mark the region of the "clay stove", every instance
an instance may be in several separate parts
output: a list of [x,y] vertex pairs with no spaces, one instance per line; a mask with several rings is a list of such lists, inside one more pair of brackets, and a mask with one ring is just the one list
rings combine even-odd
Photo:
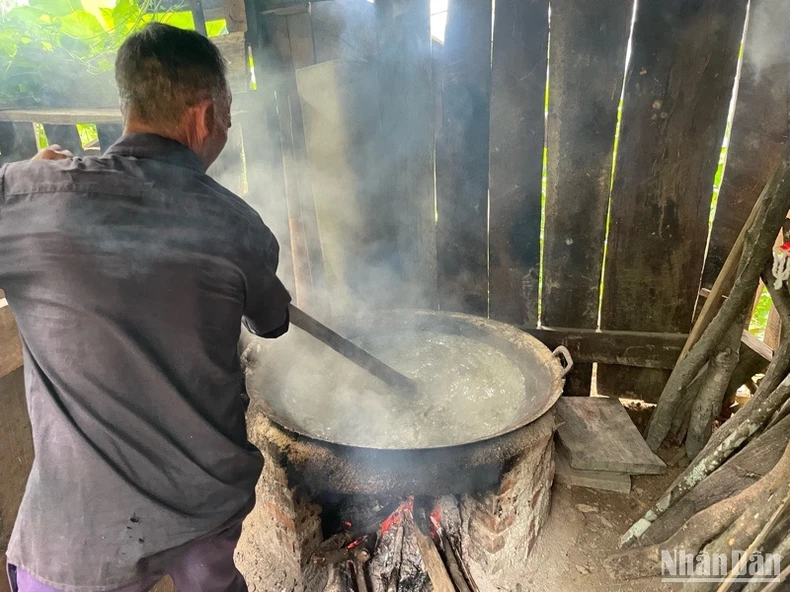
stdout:
[[[516,590],[525,565],[548,517],[554,470],[553,453],[554,414],[552,406],[561,391],[563,371],[545,348],[537,354],[553,370],[549,393],[513,427],[489,438],[461,445],[429,449],[399,450],[360,448],[323,441],[283,427],[254,388],[249,390],[253,401],[248,418],[251,438],[264,454],[265,469],[257,488],[258,504],[247,521],[237,560],[252,590],[260,592],[290,591],[319,592],[391,592]],[[505,336],[522,342],[521,333],[509,332]]]

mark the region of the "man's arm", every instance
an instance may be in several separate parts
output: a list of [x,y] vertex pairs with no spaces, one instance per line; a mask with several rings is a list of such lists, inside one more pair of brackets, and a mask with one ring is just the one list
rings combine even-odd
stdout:
[[269,232],[268,239],[261,247],[259,252],[253,254],[254,258],[250,265],[247,280],[247,290],[243,322],[249,331],[261,337],[268,338],[276,338],[285,333],[289,328],[288,305],[291,300],[290,294],[276,275],[279,255],[279,246],[275,238]]

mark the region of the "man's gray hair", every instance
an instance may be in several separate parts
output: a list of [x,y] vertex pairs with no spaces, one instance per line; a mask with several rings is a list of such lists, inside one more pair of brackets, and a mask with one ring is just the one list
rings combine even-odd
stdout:
[[228,100],[228,91],[225,62],[217,47],[210,41],[194,31],[185,30],[160,23],[151,23],[125,40],[117,54],[115,75],[118,87],[124,119],[128,119],[130,114],[150,125],[172,125],[178,122],[189,107],[205,99]]

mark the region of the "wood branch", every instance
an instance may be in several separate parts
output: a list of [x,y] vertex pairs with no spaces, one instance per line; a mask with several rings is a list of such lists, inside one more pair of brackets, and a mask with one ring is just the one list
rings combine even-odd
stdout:
[[[784,536],[769,552],[779,557],[784,561],[784,558],[790,557],[790,529],[788,524],[785,524]],[[772,589],[771,585],[765,585],[765,582],[757,582],[753,579],[743,588],[742,592],[767,592]],[[790,574],[790,571],[785,568],[784,579]],[[782,579],[780,574],[779,582],[781,583]],[[783,525],[780,523],[780,532]],[[766,574],[754,574],[764,576]]]
[[[786,376],[776,389],[766,395],[761,396],[760,389],[744,408],[716,432],[707,445],[648,512],[629,529],[620,540],[620,547],[630,546],[638,540],[656,519],[662,515],[680,499],[727,460],[731,454],[763,427],[768,419],[773,415],[790,396],[790,376]],[[776,356],[769,369],[775,366],[780,356]],[[785,352],[786,360],[790,352]],[[767,373],[763,383],[769,378]]]
[[781,459],[767,475],[734,497],[727,498],[701,511],[690,518],[678,532],[664,542],[641,548],[633,549],[616,554],[607,559],[606,566],[611,575],[619,579],[630,579],[661,574],[661,552],[676,549],[687,553],[696,554],[709,541],[723,532],[758,502],[768,496],[784,483],[790,481],[790,445],[787,445]]
[[742,449],[679,501],[673,505],[672,510],[659,518],[640,541],[640,545],[647,546],[663,542],[674,534],[695,514],[727,498],[734,497],[769,473],[776,465],[783,454],[790,439],[790,418],[753,439]]
[[685,448],[687,457],[691,460],[702,450],[712,434],[713,424],[719,413],[731,379],[738,363],[743,323],[746,315],[742,315],[736,319],[729,331],[720,345],[719,349],[711,359],[703,383],[692,407]]
[[647,438],[648,445],[656,451],[669,431],[677,402],[685,389],[699,370],[708,360],[713,350],[724,337],[734,321],[746,307],[753,295],[765,264],[770,256],[772,245],[790,209],[790,145],[785,150],[780,164],[766,189],[752,224],[745,234],[743,254],[739,266],[740,270],[733,289],[716,316],[704,332],[700,339],[678,363],[665,387],[651,418]]
[[0,299],[0,378],[5,376],[22,366],[23,360],[21,343],[16,323],[10,308],[7,303],[6,298]]
[[458,592],[473,592],[467,583],[457,555],[453,549],[448,533],[444,532],[441,535],[442,548],[446,562],[448,571],[455,586]]
[[[756,512],[764,512],[773,508],[772,514],[759,532],[746,549],[737,563],[733,565],[729,574],[717,589],[717,592],[727,592],[732,584],[753,554],[763,543],[777,524],[790,502],[790,495],[788,486],[784,486],[774,493],[773,499],[769,501],[770,505],[764,504]],[[776,501],[783,490],[784,494],[780,503],[776,505]],[[752,521],[755,510],[750,510],[746,515],[752,517]],[[732,544],[727,540],[727,545],[731,548]]]
[[746,233],[753,223],[760,207],[764,196],[769,184],[767,184],[762,194],[753,207],[722,268],[712,287],[705,297],[706,301],[689,335],[680,356],[681,360],[699,340],[718,312],[731,289],[735,280],[738,267],[742,255]]

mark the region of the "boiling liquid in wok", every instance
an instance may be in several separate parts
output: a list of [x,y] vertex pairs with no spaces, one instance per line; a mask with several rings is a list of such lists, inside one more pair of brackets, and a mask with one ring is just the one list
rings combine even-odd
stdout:
[[534,378],[524,375],[517,364],[498,349],[463,336],[429,331],[405,332],[357,340],[359,344],[404,374],[416,380],[419,386],[417,394],[405,394],[392,389],[370,374],[300,331],[294,329],[264,356],[265,365],[273,369],[262,373],[262,380],[274,369],[275,384],[263,382],[262,388],[279,390],[271,396],[263,394],[276,418],[309,436],[341,444],[377,448],[427,448],[447,446],[486,438],[510,424],[514,416],[529,403],[526,398],[535,396]]

